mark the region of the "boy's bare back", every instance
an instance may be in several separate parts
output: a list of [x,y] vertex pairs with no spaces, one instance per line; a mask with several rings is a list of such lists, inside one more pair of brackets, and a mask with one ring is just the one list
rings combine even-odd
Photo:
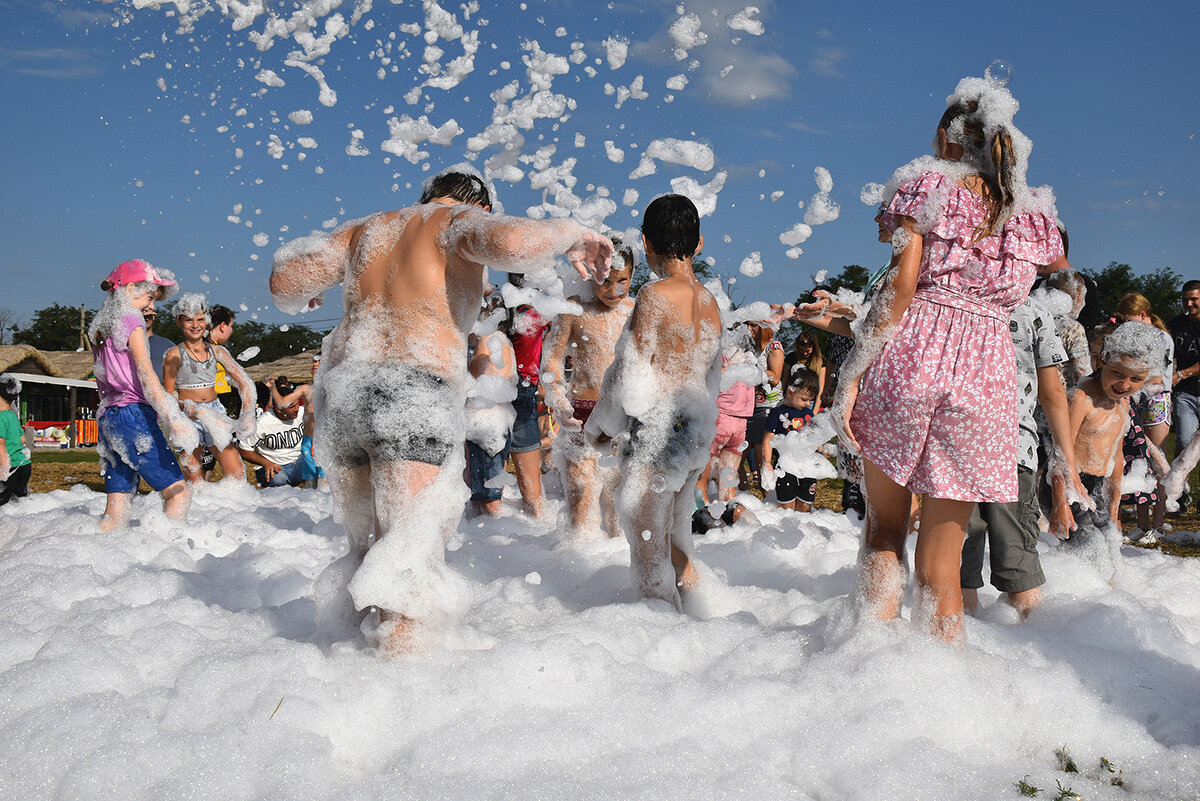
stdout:
[[715,354],[720,345],[721,319],[715,299],[694,277],[671,276],[643,288],[638,298],[631,325],[631,331],[641,352],[650,354],[651,365],[657,370],[665,387],[703,387]]

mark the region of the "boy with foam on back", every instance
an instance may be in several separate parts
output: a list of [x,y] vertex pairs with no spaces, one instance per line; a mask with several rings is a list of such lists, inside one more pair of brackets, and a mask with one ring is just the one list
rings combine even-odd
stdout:
[[[546,402],[560,428],[554,443],[554,455],[563,479],[569,510],[569,530],[574,538],[584,540],[601,530],[601,519],[609,537],[619,536],[620,528],[616,505],[616,491],[620,476],[615,467],[599,467],[601,453],[592,448],[583,433],[583,427],[598,401],[605,373],[614,360],[617,341],[634,307],[629,291],[634,266],[633,251],[614,237],[615,263],[606,280],[594,287],[595,299],[582,303],[582,313],[559,315],[553,323],[541,366]],[[568,356],[572,358],[573,368],[569,386],[564,379],[565,361]]]
[[316,456],[325,469],[352,546],[348,567],[356,568],[347,587],[357,609],[379,608],[381,624],[375,636],[388,653],[414,650],[421,626],[468,602],[469,592],[445,566],[444,543],[459,521],[467,494],[464,481],[464,415],[469,380],[466,339],[481,306],[485,265],[508,271],[552,270],[556,256],[564,254],[581,276],[605,278],[612,249],[608,239],[569,219],[537,221],[491,214],[491,192],[474,169],[465,165],[440,172],[426,182],[419,204],[349,223],[329,234],[319,234],[291,242],[276,252],[270,287],[280,309],[291,314],[317,306],[325,289],[344,284],[345,317],[326,339],[313,397],[317,407]]
[[[1164,345],[1160,332],[1151,325],[1130,321],[1119,327],[1104,340],[1100,369],[1082,380],[1073,391],[1069,406],[1070,428],[1081,478],[1096,504],[1096,510],[1088,515],[1081,509],[1074,514],[1079,530],[1070,540],[1089,550],[1088,554],[1107,579],[1115,572],[1122,537],[1117,524],[1123,471],[1122,444],[1131,421],[1129,399],[1164,362]],[[1055,517],[1060,515],[1064,506],[1070,502],[1062,475],[1054,475],[1053,482]],[[1094,548],[1096,542],[1107,544],[1107,548]]]
[[682,195],[665,195],[654,200],[645,210],[642,229],[647,265],[662,279],[643,287],[617,345],[616,358],[606,374],[598,402],[584,428],[594,443],[619,438],[623,474],[618,501],[625,533],[631,548],[631,570],[635,584],[645,597],[665,600],[681,610],[680,590],[693,588],[698,578],[691,560],[691,520],[695,482],[708,459],[708,447],[715,435],[716,405],[721,373],[721,317],[715,298],[695,277],[691,264],[703,245],[696,206]]

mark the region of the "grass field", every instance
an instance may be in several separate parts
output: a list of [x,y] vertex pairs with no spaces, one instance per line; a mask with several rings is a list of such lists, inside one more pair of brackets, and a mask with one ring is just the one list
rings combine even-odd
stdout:
[[[29,486],[31,492],[46,492],[81,484],[97,492],[104,492],[103,480],[100,474],[98,454],[91,448],[35,451],[33,457],[34,466]],[[818,481],[816,507],[842,511],[841,500],[842,483],[840,479]],[[1167,521],[1176,531],[1200,531],[1200,514],[1190,512],[1186,514],[1168,514]],[[1200,545],[1156,543],[1139,547],[1155,548],[1179,556],[1200,556]],[[1196,488],[1197,477],[1192,475],[1192,498],[1200,498]],[[1134,527],[1133,519],[1124,519],[1122,525],[1126,532]],[[216,466],[211,480],[219,480],[221,476],[220,466]],[[247,481],[256,486],[252,471],[247,470]],[[140,492],[149,492],[149,488],[142,482]]]

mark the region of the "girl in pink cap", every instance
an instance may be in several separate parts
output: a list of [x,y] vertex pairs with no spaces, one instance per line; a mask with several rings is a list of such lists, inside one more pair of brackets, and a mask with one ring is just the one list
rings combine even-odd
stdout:
[[1062,260],[1063,249],[1049,190],[1029,190],[1024,175],[1031,144],[1011,122],[1018,105],[1006,89],[989,79],[961,80],[935,131],[935,158],[923,157],[898,170],[890,185],[895,190],[884,218],[893,229],[894,261],[842,372],[835,408],[842,430],[841,442],[862,451],[868,503],[858,581],[859,600],[868,613],[885,620],[898,617],[907,574],[905,543],[912,494],[924,495],[915,559],[917,587],[914,615],[943,639],[958,640],[963,630],[959,568],[966,525],[976,501],[1012,502],[1017,500],[1017,428],[1015,356],[1008,326],[1012,310],[1025,300],[1039,267]]
[[129,496],[137,490],[139,478],[162,494],[166,515],[175,518],[185,518],[190,498],[177,461],[160,428],[159,415],[166,421],[173,443],[189,452],[198,445],[196,430],[161,385],[150,360],[142,312],[156,300],[163,300],[178,289],[170,273],[158,271],[143,259],[122,262],[100,285],[109,293],[88,330],[94,353],[94,370],[101,401],[98,411],[99,451],[108,499],[100,527],[105,532],[125,523],[129,515]]

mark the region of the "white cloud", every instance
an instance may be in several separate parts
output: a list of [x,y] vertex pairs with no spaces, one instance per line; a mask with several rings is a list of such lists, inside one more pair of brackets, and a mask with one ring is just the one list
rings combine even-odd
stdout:
[[52,78],[71,79],[91,76],[100,73],[100,68],[94,56],[87,52],[53,48],[27,49],[0,47],[0,71],[7,71],[27,75]]

